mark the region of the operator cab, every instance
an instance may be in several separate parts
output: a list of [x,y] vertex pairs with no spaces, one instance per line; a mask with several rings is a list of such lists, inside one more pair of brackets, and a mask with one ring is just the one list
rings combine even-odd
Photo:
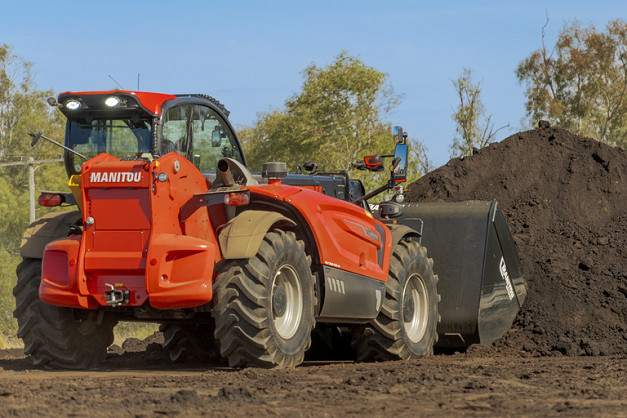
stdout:
[[[178,153],[191,161],[203,172],[215,171],[217,163],[221,158],[229,157],[246,164],[239,140],[227,119],[228,111],[211,97],[199,95],[176,95],[121,91],[64,93],[52,104],[59,107],[67,118],[65,138],[65,145],[88,159],[105,152],[122,159],[155,159],[170,152]],[[66,171],[71,175],[79,173],[82,159],[72,152],[65,152]]]
[[211,102],[205,99],[185,96],[175,99],[165,103],[159,134],[160,142],[160,155],[164,155],[170,152],[176,152],[188,158],[203,173],[216,171],[216,165],[221,158],[231,158],[245,165],[245,158],[239,141],[225,114]]

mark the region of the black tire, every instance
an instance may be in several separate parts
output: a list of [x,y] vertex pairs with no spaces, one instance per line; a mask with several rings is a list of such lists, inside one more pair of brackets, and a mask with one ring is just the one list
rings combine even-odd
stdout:
[[379,315],[368,324],[357,327],[353,333],[353,346],[357,353],[357,361],[381,361],[420,358],[433,354],[433,347],[437,339],[437,325],[439,321],[438,304],[440,297],[437,292],[437,277],[433,272],[433,261],[427,257],[427,249],[414,242],[401,241],[396,247],[391,257],[389,274],[385,298]]
[[215,337],[219,342],[221,355],[227,359],[231,367],[246,367],[281,368],[294,367],[303,362],[305,352],[311,344],[311,332],[314,326],[314,296],[310,257],[305,254],[303,241],[297,241],[294,233],[280,230],[272,230],[266,234],[256,256],[245,260],[232,260],[218,276],[214,288],[214,307],[212,314],[216,323]]
[[104,359],[107,347],[113,343],[113,329],[116,322],[105,315],[104,311],[86,310],[80,313],[83,319],[77,320],[72,309],[49,305],[41,301],[38,294],[41,277],[41,259],[24,258],[17,268],[17,283],[13,291],[16,301],[16,308],[13,314],[19,325],[17,336],[23,340],[25,354],[30,355],[35,366],[56,369],[87,369],[95,367]]
[[158,328],[164,335],[164,340],[163,347],[168,353],[171,360],[175,362],[210,362],[220,359],[217,343],[214,336],[214,328],[213,324],[163,324]]

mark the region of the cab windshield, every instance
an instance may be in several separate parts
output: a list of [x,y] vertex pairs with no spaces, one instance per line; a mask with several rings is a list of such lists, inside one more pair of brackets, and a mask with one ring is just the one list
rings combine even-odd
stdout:
[[[89,159],[101,153],[106,152],[117,158],[134,157],[142,153],[151,153],[152,126],[150,118],[136,120],[96,119],[89,121],[82,121],[68,120],[66,127],[66,146],[84,155]],[[70,153],[71,167],[83,162],[81,158]]]

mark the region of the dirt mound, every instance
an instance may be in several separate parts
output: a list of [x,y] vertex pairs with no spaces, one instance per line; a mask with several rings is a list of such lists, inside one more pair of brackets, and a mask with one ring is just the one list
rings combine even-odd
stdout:
[[546,127],[516,134],[480,150],[470,157],[454,159],[407,187],[406,199],[411,202],[425,201],[498,200],[506,216],[520,255],[524,274],[529,284],[529,295],[510,332],[495,344],[496,350],[521,349],[534,355],[575,355],[626,354],[627,349],[627,153],[558,128]]

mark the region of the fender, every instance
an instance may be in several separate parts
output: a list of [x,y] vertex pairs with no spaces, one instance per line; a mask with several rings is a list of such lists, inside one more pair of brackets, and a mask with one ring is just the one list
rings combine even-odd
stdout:
[[408,226],[399,224],[393,225],[385,225],[390,229],[392,240],[392,252],[394,252],[395,248],[401,240],[406,237],[410,240],[417,240],[422,236],[418,232]]
[[82,217],[80,210],[70,212],[54,212],[47,214],[36,220],[27,228],[22,238],[20,253],[22,257],[43,259],[44,247],[49,243],[58,239],[67,237],[71,231],[71,225],[80,224]]
[[249,210],[239,214],[224,226],[220,231],[218,238],[221,251],[224,259],[241,259],[250,258],[256,255],[258,250],[265,235],[270,229],[274,225],[280,222],[289,224],[291,226],[296,226],[296,223],[290,219],[276,212],[253,210]]

